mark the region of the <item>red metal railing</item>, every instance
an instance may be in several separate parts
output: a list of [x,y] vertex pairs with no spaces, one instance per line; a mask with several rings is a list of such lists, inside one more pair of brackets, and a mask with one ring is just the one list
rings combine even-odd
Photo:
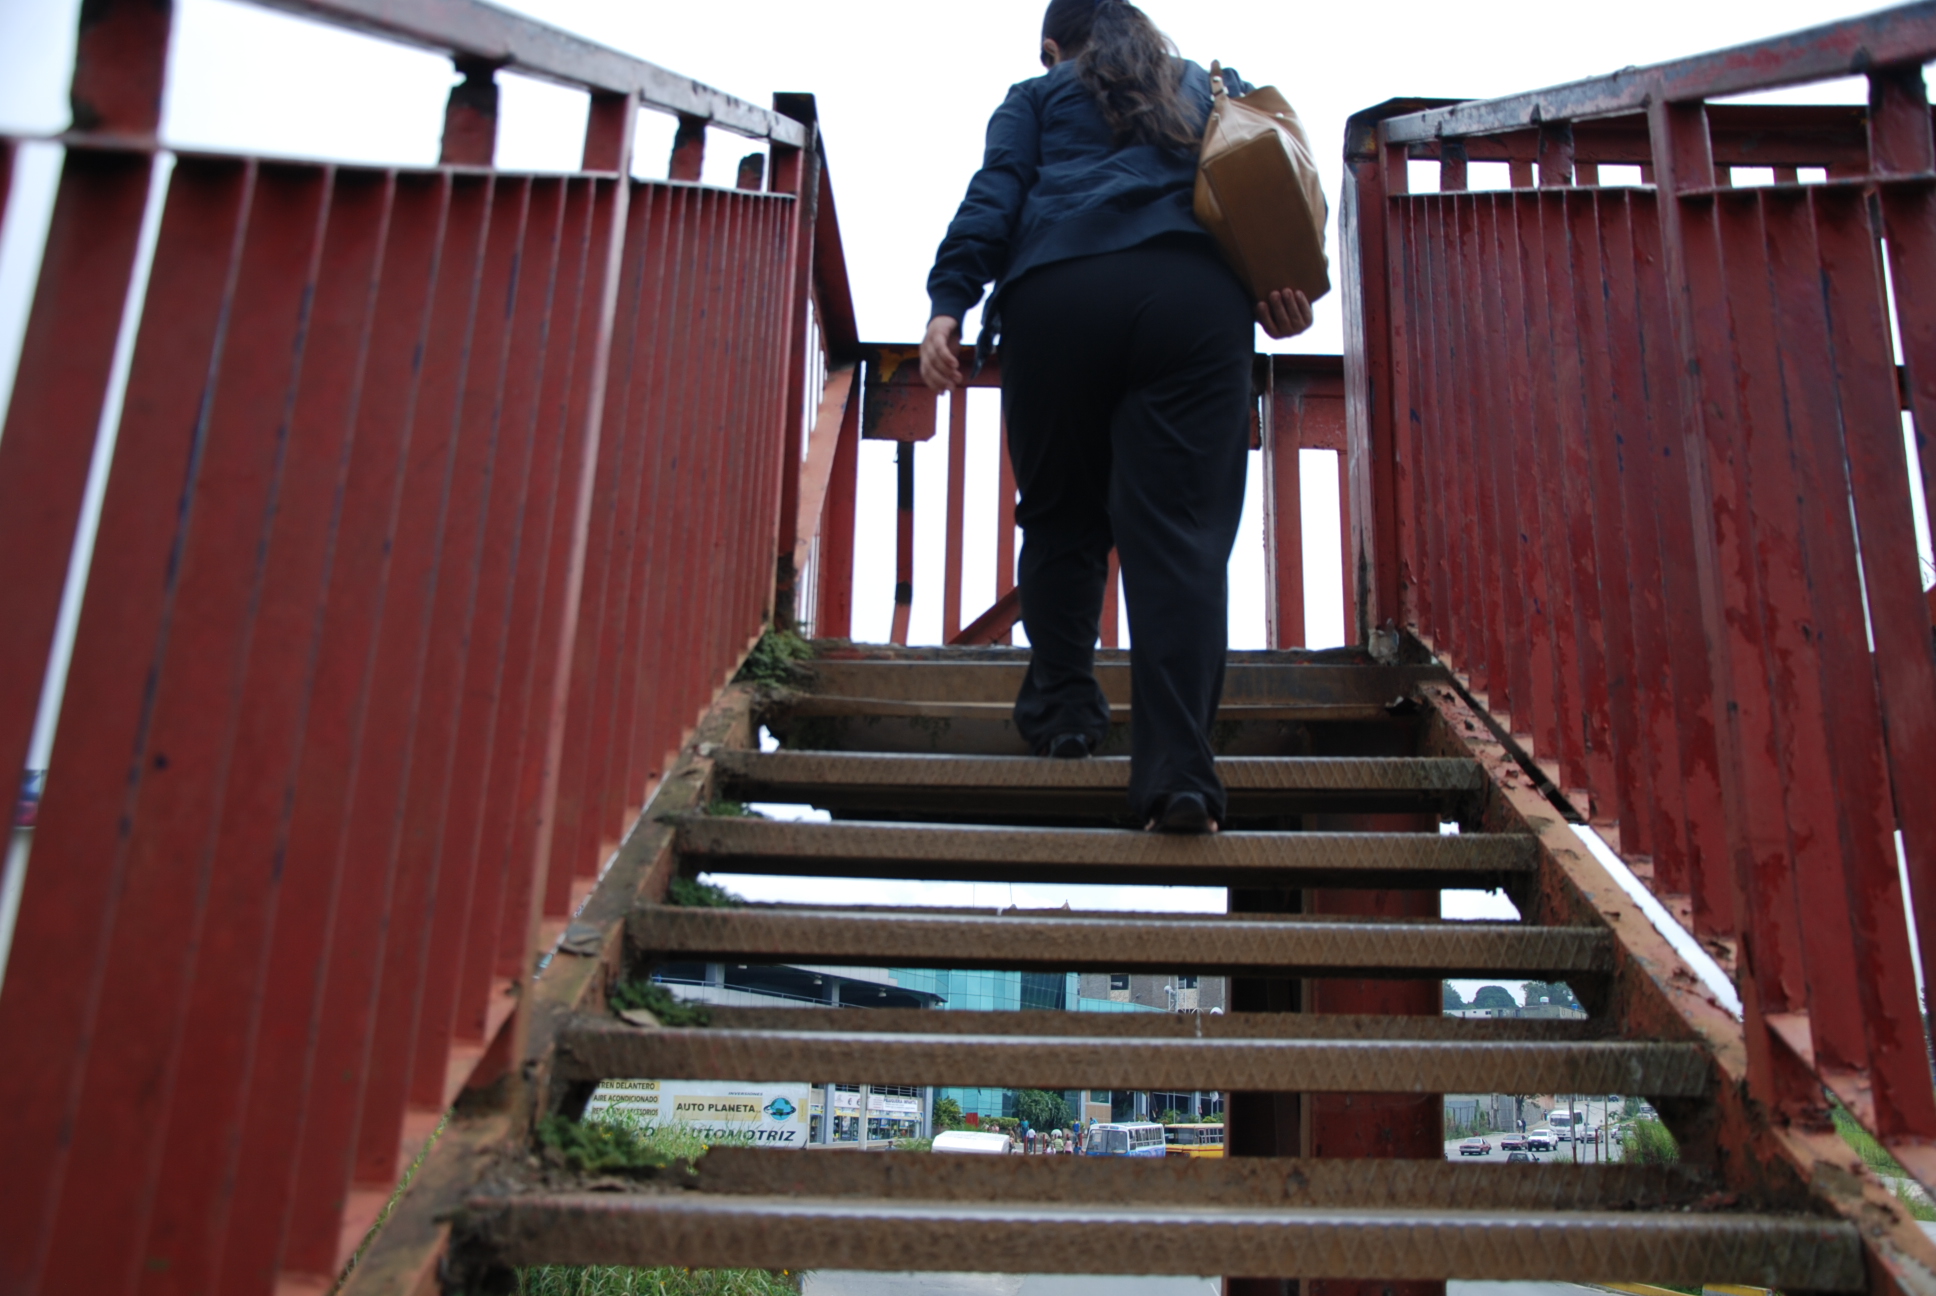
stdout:
[[[440,166],[412,171],[167,153],[156,139],[169,36],[168,6],[111,0],[84,15],[58,194],[0,452],[0,769],[21,769],[39,703],[131,277],[148,280],[0,1009],[0,1097],[8,1170],[0,1190],[0,1290],[53,1292],[306,1290],[326,1287],[454,1096],[493,1084],[522,1052],[517,992],[688,732],[790,589],[805,404],[820,394],[821,344],[852,346],[852,317],[810,98],[784,95],[770,112],[503,12],[451,0],[303,0],[297,11],[449,52],[466,78],[452,93]],[[592,95],[582,172],[534,177],[493,172],[498,67],[580,86]],[[635,115],[641,105],[681,115],[670,182],[630,180]],[[741,165],[741,191],[695,185],[708,124],[772,146]],[[137,266],[150,183],[171,163],[151,265]],[[0,143],[0,201],[17,143]]]
[[[820,564],[817,613],[803,618],[817,634],[836,639],[851,633],[854,524],[858,507],[858,444],[863,439],[897,442],[896,567],[891,642],[907,643],[914,591],[915,553],[915,447],[937,436],[941,400],[920,381],[914,345],[863,346],[856,377],[837,379],[817,421],[814,443],[825,446],[823,468],[810,452],[805,480],[817,484],[826,473],[825,506],[816,531],[838,557]],[[1303,519],[1298,450],[1345,451],[1344,390],[1340,357],[1319,355],[1258,356],[1251,445],[1263,453],[1265,576],[1262,590],[1233,590],[1233,598],[1263,596],[1270,648],[1305,646]],[[941,636],[944,643],[969,645],[1009,642],[1021,614],[1016,584],[1015,486],[1003,428],[992,501],[968,501],[969,389],[999,389],[999,355],[984,363],[965,388],[946,397],[947,421]],[[993,513],[995,601],[978,613],[964,601],[963,576],[969,508]],[[1102,647],[1119,647],[1119,586],[1113,554],[1100,629]],[[1339,512],[1345,537],[1351,534],[1352,503],[1341,472]],[[1344,622],[1356,621],[1347,542]],[[963,373],[974,371],[972,353],[962,350]]]
[[[1429,642],[1713,950],[1737,958],[1754,1094],[1774,1111],[1819,1121],[1824,1083],[1926,1181],[1936,1181],[1936,1107],[1896,853],[1900,831],[1923,968],[1936,958],[1936,663],[1911,511],[1912,474],[1936,487],[1936,159],[1921,64],[1936,56],[1936,5],[1922,3],[1736,50],[1488,103],[1391,102],[1353,118],[1342,216],[1349,285],[1347,377],[1361,635],[1396,621]],[[1710,105],[1704,99],[1855,73],[1870,80],[1868,109]],[[1509,162],[1511,191],[1468,192],[1470,163]],[[1407,192],[1412,161],[1437,162],[1439,193]],[[1776,183],[1732,188],[1733,166],[1772,168]],[[1605,183],[1605,166],[1638,166],[1631,185]],[[1905,455],[1902,412],[1913,411],[1919,452]]]

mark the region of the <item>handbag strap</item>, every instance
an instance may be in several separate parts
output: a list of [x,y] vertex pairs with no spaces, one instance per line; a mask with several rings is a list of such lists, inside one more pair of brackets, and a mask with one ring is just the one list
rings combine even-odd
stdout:
[[1223,78],[1220,60],[1213,60],[1209,71],[1211,87],[1214,99],[1221,99],[1226,97],[1227,93]]

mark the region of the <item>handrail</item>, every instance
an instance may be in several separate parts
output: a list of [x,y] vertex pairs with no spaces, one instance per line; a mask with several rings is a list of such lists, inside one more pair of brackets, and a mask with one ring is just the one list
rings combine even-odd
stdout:
[[1921,2],[1718,51],[1511,96],[1430,109],[1386,120],[1383,131],[1389,143],[1404,143],[1521,129],[1559,120],[1574,120],[1643,110],[1655,102],[1680,103],[1864,74],[1878,67],[1927,62],[1936,57],[1936,0]]
[[563,30],[477,0],[253,0],[256,4],[450,54],[456,58],[592,91],[636,96],[642,105],[697,120],[746,136],[800,149],[807,143],[807,127],[783,114],[751,104],[666,69],[597,44]]

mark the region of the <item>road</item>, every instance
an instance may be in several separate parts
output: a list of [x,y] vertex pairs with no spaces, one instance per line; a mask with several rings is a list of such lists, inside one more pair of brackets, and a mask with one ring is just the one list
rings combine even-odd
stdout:
[[[1501,1139],[1508,1136],[1495,1133],[1483,1136],[1492,1146],[1492,1151],[1484,1157],[1462,1155],[1459,1150],[1462,1139],[1449,1140],[1444,1144],[1447,1160],[1474,1163],[1482,1161],[1505,1162],[1508,1154],[1498,1146]],[[1563,1143],[1552,1153],[1536,1152],[1531,1154],[1535,1161],[1541,1163],[1557,1162],[1567,1164],[1573,1163],[1575,1150],[1571,1144]],[[1600,1158],[1589,1144],[1578,1149],[1580,1163],[1593,1164]],[[1608,1151],[1603,1144],[1599,1151],[1612,1161],[1619,1160],[1618,1144]]]

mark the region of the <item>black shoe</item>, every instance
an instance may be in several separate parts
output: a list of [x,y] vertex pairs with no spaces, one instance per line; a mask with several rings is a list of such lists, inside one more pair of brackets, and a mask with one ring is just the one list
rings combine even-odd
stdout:
[[1170,795],[1150,821],[1149,830],[1159,832],[1194,835],[1202,835],[1217,831],[1216,822],[1210,813],[1204,797],[1197,792],[1181,792]]
[[1048,739],[1041,749],[1041,754],[1049,758],[1069,760],[1087,758],[1091,753],[1091,741],[1086,735],[1076,732],[1066,732],[1055,735]]

